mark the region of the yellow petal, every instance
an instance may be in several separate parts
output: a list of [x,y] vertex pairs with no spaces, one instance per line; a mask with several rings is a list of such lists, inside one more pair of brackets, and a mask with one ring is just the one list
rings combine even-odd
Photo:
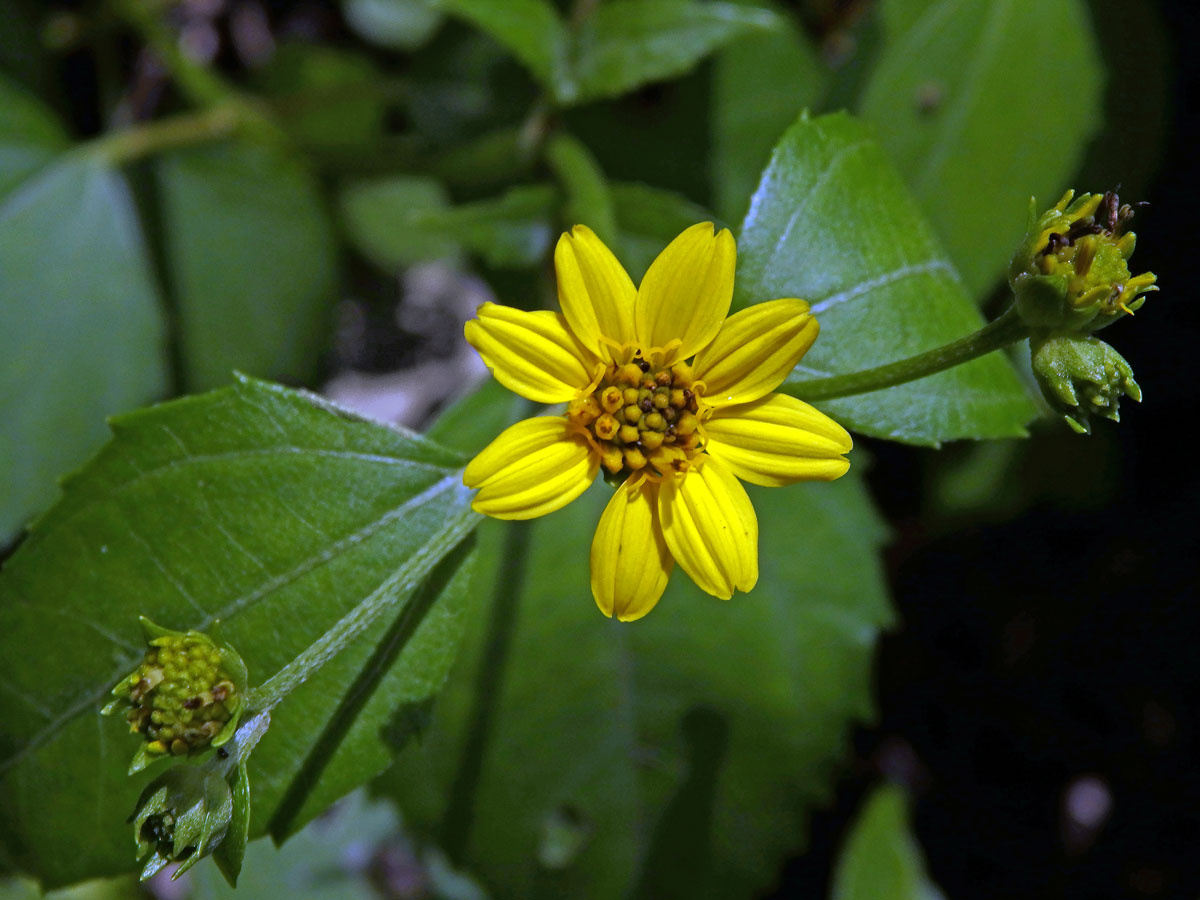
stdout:
[[591,583],[593,595],[601,611],[608,616],[614,616],[623,621],[632,621],[642,617],[654,607],[664,591],[674,564],[665,542],[657,514],[658,486],[645,480],[631,488],[632,478],[614,492],[598,524],[591,548]]
[[547,416],[523,420],[506,429],[467,465],[463,478],[465,485],[479,490],[471,506],[479,513],[502,519],[526,519],[548,514],[566,505],[586,490],[597,474],[599,462],[598,456],[583,437],[571,430],[565,417]]
[[758,536],[757,518],[745,490],[735,477],[714,458],[708,458],[681,477],[664,479],[659,489],[659,516],[667,545],[674,559],[703,590],[722,599],[731,598],[734,588],[747,591],[754,587],[758,576],[757,550]]
[[555,403],[570,400],[591,383],[598,360],[573,336],[562,314],[546,311],[530,312],[486,302],[478,309],[478,318],[467,322],[464,330],[467,341],[475,348],[500,383],[513,392],[539,403]]
[[708,439],[705,451],[722,463],[737,477],[752,483],[767,486],[780,486],[803,480],[833,480],[847,472],[850,463],[841,455],[852,450],[851,437],[841,426],[815,408],[795,398],[780,394],[771,394],[754,402],[721,408],[706,424]]
[[601,336],[619,345],[634,343],[633,313],[636,290],[631,279],[618,260],[599,238],[587,226],[575,225],[571,232],[561,235],[555,250],[555,263],[559,301],[567,321],[577,337],[596,355],[606,360],[612,360],[614,346],[601,340]]
[[670,243],[650,266],[638,290],[635,308],[636,334],[644,350],[665,347],[671,340],[678,339],[682,342],[674,358],[684,359],[693,355],[713,339],[727,314],[732,297],[736,256],[735,241],[727,229],[715,234],[712,223],[701,223],[687,229]]
[[818,322],[810,315],[807,302],[795,299],[779,299],[752,306],[733,315],[726,320],[711,343],[697,355],[694,365],[694,377],[705,382],[705,401],[715,407],[755,400],[776,389],[815,340],[818,332]]

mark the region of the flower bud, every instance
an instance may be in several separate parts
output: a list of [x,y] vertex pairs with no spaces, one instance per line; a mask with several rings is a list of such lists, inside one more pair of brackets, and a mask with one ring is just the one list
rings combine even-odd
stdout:
[[138,860],[150,855],[140,876],[145,880],[173,862],[183,863],[172,877],[176,878],[205,856],[213,852],[225,837],[234,816],[234,794],[224,774],[207,766],[178,765],[169,769],[152,782],[143,792],[132,817]]
[[1144,301],[1143,294],[1157,289],[1153,272],[1131,277],[1128,266],[1137,238],[1128,229],[1135,207],[1121,204],[1115,192],[1079,196],[1069,190],[1056,205],[1038,216],[1032,200],[1028,230],[1010,265],[1009,278],[1019,315],[1033,329],[1090,333],[1139,308]]
[[1032,368],[1043,394],[1052,407],[1063,414],[1067,424],[1078,433],[1090,433],[1090,415],[1098,415],[1119,422],[1119,400],[1123,394],[1141,402],[1141,391],[1126,360],[1108,344],[1094,337],[1054,336],[1030,342]]
[[150,646],[141,664],[112,689],[114,700],[102,709],[105,715],[123,711],[132,732],[142,734],[145,740],[135,755],[129,770],[131,775],[165,755],[185,755],[223,744],[233,733],[242,710],[247,681],[246,666],[230,647],[217,644],[204,634],[192,631],[184,633],[161,628],[143,617],[142,622]]

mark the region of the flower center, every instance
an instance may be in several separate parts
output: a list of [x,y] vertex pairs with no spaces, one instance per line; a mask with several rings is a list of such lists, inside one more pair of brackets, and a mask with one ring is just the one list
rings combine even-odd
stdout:
[[691,365],[683,362],[656,369],[639,354],[629,363],[609,366],[592,392],[572,400],[568,406],[567,419],[587,431],[600,453],[607,480],[618,484],[636,472],[645,472],[653,477],[683,473],[702,450],[704,439],[701,424],[709,416],[709,409],[701,400],[704,385],[693,380]]

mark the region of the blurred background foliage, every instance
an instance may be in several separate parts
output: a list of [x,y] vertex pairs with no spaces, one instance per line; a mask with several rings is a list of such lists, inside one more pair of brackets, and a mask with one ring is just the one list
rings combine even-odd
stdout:
[[[531,308],[554,303],[547,258],[559,231],[580,220],[592,225],[638,278],[658,250],[686,225],[709,218],[738,230],[774,148],[802,157],[831,128],[845,144],[875,139],[900,179],[876,183],[873,167],[822,183],[806,222],[829,236],[820,265],[739,271],[740,302],[790,286],[812,297],[826,271],[858,271],[859,252],[924,216],[905,244],[957,275],[890,298],[893,318],[841,320],[860,337],[857,364],[890,360],[888,339],[970,326],[942,312],[963,292],[988,316],[1006,302],[1001,277],[1033,196],[1050,203],[1068,186],[1148,198],[1137,267],[1156,270],[1165,289],[1115,335],[1148,395],[1146,404],[1087,442],[1043,421],[1028,440],[953,444],[939,451],[899,445],[1015,433],[1029,416],[1015,379],[1003,412],[924,412],[971,385],[835,409],[862,434],[854,458],[863,480],[753,497],[763,519],[763,584],[732,613],[677,582],[656,616],[616,636],[585,604],[583,569],[559,564],[587,542],[599,495],[523,531],[484,525],[465,647],[437,704],[394,733],[399,763],[357,797],[276,851],[255,843],[243,879],[243,896],[817,896],[946,897],[1194,896],[1200,887],[1194,760],[1198,677],[1185,648],[1194,632],[1194,463],[1175,429],[1195,400],[1179,373],[1196,320],[1179,302],[1192,217],[1194,119],[1183,116],[1194,73],[1172,56],[1195,34],[1187,3],[1125,0],[800,0],[793,2],[466,0],[0,0],[0,544],[16,549],[23,525],[54,501],[57,481],[106,441],[105,415],[228,383],[232,370],[313,388],[380,417],[423,427],[479,379],[460,342],[462,319],[487,297]],[[488,384],[440,417],[431,434],[470,453],[518,412]],[[533,553],[515,617],[499,591],[508,542],[526,540]],[[181,885],[151,884],[155,896],[225,896],[211,866],[199,866]],[[510,662],[502,686],[474,682],[504,618]],[[860,125],[793,126],[801,110],[852,112]],[[71,890],[78,897],[135,897],[140,889],[120,880]],[[901,793],[880,781],[901,782],[915,805],[915,839]],[[10,881],[0,896],[32,896],[26,882]],[[483,747],[465,722],[490,721]],[[840,332],[831,314],[819,350]]]

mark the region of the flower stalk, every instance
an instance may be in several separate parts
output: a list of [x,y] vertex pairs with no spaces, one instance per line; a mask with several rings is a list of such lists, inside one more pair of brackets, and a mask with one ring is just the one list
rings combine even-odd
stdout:
[[1013,306],[1004,313],[977,331],[944,345],[898,361],[853,373],[801,381],[786,380],[779,391],[805,401],[829,400],[876,391],[923,378],[965,363],[1028,338],[1030,330]]

